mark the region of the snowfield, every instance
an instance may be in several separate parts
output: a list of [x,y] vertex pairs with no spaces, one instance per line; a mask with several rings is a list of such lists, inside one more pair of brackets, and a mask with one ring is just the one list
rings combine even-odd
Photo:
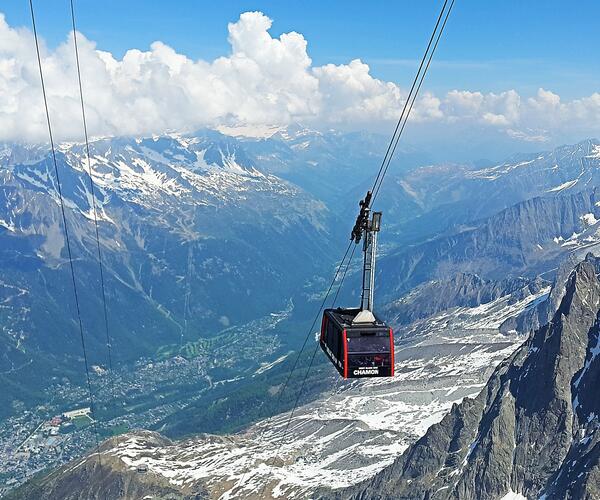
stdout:
[[500,322],[548,295],[546,288],[540,293],[515,302],[504,297],[483,306],[440,314],[421,324],[421,335],[398,341],[396,348],[396,376],[391,379],[368,379],[347,381],[331,375],[331,390],[320,398],[297,409],[288,425],[289,413],[281,414],[253,425],[243,433],[227,436],[203,436],[167,444],[157,434],[144,431],[122,437],[105,453],[119,459],[124,469],[135,470],[144,463],[150,472],[162,477],[185,494],[196,490],[202,485],[208,489],[213,497],[222,499],[271,497],[276,498],[305,498],[319,488],[341,488],[367,479],[388,465],[433,424],[441,420],[453,404],[478,393],[497,364],[511,354],[524,340],[523,336],[501,334],[498,329]]

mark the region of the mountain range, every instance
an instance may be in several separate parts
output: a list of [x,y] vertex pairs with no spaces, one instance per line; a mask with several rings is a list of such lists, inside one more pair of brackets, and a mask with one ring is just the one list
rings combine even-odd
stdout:
[[[284,414],[240,434],[227,437],[205,435],[175,443],[147,430],[106,441],[99,455],[92,454],[18,490],[19,494],[45,498],[85,498],[158,496],[164,498],[298,497],[351,499],[500,498],[596,498],[599,492],[598,398],[595,390],[599,374],[600,260],[589,254],[556,289],[562,289],[561,300],[551,322],[536,331],[520,346],[507,338],[485,345],[474,342],[476,315],[462,325],[471,336],[427,346],[436,354],[424,362],[426,335],[402,349],[398,366],[403,370],[395,380],[338,386],[330,397],[305,406],[294,418],[290,432],[283,435],[287,420]],[[466,381],[475,382],[490,372],[490,363],[499,363],[487,382],[467,388]],[[411,444],[411,432],[422,436]]]
[[[147,416],[137,424],[164,433],[136,432],[108,440],[102,447],[106,465],[95,465],[93,454],[26,487],[63,497],[85,475],[89,480],[88,498],[100,498],[108,476],[116,487],[131,494],[252,496],[262,487],[275,496],[338,495],[364,498],[374,476],[381,498],[394,497],[393,481],[409,480],[397,473],[386,476],[422,439],[429,426],[482,398],[487,379],[502,370],[530,333],[551,325],[564,300],[573,267],[598,245],[600,142],[593,140],[532,155],[519,155],[497,165],[429,165],[427,154],[406,148],[380,196],[385,221],[377,270],[377,305],[396,330],[398,377],[386,382],[337,383],[328,365],[319,359],[289,430],[288,440],[278,449],[295,388],[274,405],[293,359],[347,235],[344,222],[355,215],[357,199],[364,195],[383,140],[377,136],[314,131],[295,125],[268,138],[231,137],[215,131],[147,138],[99,139],[91,143],[91,164],[97,189],[100,232],[118,371],[114,375],[121,397],[132,402],[109,417],[106,400],[102,416],[120,426],[130,413]],[[15,399],[32,406],[82,382],[81,353],[73,314],[53,167],[46,147],[5,144],[0,150],[0,236],[2,357],[0,379],[7,389],[3,415],[16,414]],[[81,144],[62,144],[58,152],[59,164],[92,363],[103,371],[106,347],[97,289],[98,278],[86,158]],[[356,303],[360,268],[353,264],[339,303]],[[529,495],[534,488],[512,480],[488,491],[491,499],[511,491]],[[418,490],[426,498],[437,483],[427,476]],[[93,374],[99,392],[110,393],[107,377]],[[141,476],[135,469],[143,461],[153,473]],[[476,498],[478,493],[462,489],[457,497]],[[261,420],[265,401],[274,419]],[[67,402],[53,396],[56,409]],[[243,429],[240,434],[214,435]],[[158,391],[154,403],[149,391]]]
[[499,365],[479,395],[454,406],[439,424],[434,425],[394,463],[363,484],[337,494],[337,498],[475,498],[486,499],[509,498],[597,498],[600,494],[600,437],[598,430],[599,400],[596,389],[600,375],[599,340],[600,296],[600,259],[590,255],[569,274],[560,303],[550,322],[532,334],[524,344]]
[[[119,362],[129,362],[143,356],[153,356],[161,346],[207,338],[231,325],[243,323],[283,307],[300,284],[320,275],[338,247],[331,243],[335,230],[334,218],[324,204],[293,184],[259,169],[233,139],[209,132],[189,138],[175,137],[98,140],[89,145],[97,197],[100,241],[105,272],[113,352]],[[3,302],[0,371],[9,389],[4,395],[21,397],[41,388],[50,373],[80,374],[81,350],[76,329],[73,295],[70,285],[58,195],[51,157],[45,148],[13,146],[1,150],[0,229]],[[94,233],[91,192],[83,146],[62,145],[57,155],[82,311],[91,364],[106,365],[106,351]],[[24,383],[21,367],[42,377]]]

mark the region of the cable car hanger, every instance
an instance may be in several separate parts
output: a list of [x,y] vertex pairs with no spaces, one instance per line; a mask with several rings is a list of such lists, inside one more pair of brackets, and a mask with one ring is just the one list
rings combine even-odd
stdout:
[[[377,234],[380,230],[382,212],[373,212],[371,219],[371,204],[377,197],[425,77],[455,2],[451,0],[447,10],[448,0],[444,2],[406,101],[372,188],[360,202],[360,211],[351,234],[351,242],[358,244],[363,238],[363,269],[361,299],[360,307],[355,309],[331,308],[323,311],[320,339],[319,344],[333,364],[344,378],[353,377],[394,376],[394,350],[392,329],[379,319],[373,312],[373,307]],[[336,278],[345,258],[345,255],[336,273]]]
[[363,263],[361,301],[359,308],[332,308],[324,310],[320,338],[320,345],[333,364],[344,378],[381,377],[394,376],[394,349],[392,329],[377,317],[373,313],[375,280],[375,267],[377,243],[377,235],[381,227],[382,212],[371,212],[372,191],[368,191],[365,198],[359,202],[360,210],[351,233],[351,241],[357,245],[363,240]]
[[364,200],[359,201],[360,211],[351,234],[351,240],[358,244],[363,238],[363,271],[360,313],[354,318],[353,323],[371,323],[375,321],[372,311],[373,307],[376,251],[377,243],[377,233],[380,231],[382,212],[373,212],[370,220],[370,204],[372,192],[368,191]]

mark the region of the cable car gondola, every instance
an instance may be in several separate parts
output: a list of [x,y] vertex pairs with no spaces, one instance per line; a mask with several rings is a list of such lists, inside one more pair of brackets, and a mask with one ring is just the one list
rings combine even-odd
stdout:
[[394,376],[394,357],[393,334],[391,328],[377,318],[373,322],[359,324],[354,322],[356,316],[360,313],[361,309],[348,309],[339,308],[324,310],[321,334],[321,346],[341,375],[345,378]]
[[361,303],[361,308],[344,308],[326,309],[323,314],[320,338],[321,347],[341,375],[345,378],[378,377],[394,376],[394,350],[392,329],[372,313],[377,235],[380,229],[381,212],[373,212],[370,220],[370,209],[371,191],[360,203],[361,209],[352,233],[352,239],[357,245],[363,238],[363,273]]

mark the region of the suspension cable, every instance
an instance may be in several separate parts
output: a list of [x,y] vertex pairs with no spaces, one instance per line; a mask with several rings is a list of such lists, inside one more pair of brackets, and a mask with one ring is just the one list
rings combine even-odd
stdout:
[[341,279],[335,295],[333,299],[331,307],[333,308],[336,303],[343,284],[348,271],[350,266],[355,252],[357,247],[356,243],[353,247],[352,251]]
[[402,122],[407,109],[407,105],[413,93],[427,56],[429,52],[434,39],[447,4],[448,0],[444,0],[444,3],[440,12],[433,30],[430,37],[416,74],[413,80],[410,90],[395,128],[389,143],[372,188],[371,193],[375,190],[388,158],[394,143],[394,141]]
[[94,398],[92,390],[86,346],[85,341],[77,286],[76,283],[74,265],[66,216],[65,207],[56,156],[54,141],[51,124],[40,53],[34,13],[33,0],[29,0],[33,31],[41,85],[45,112],[54,168],[57,184],[57,189],[59,197],[65,238],[67,250],[75,304],[81,342],[83,353],[86,378],[90,406],[93,417],[93,426],[96,444],[96,450],[99,464],[102,465],[99,450],[99,438],[95,411]]
[[103,260],[100,242],[96,197],[95,193],[96,187],[93,178],[93,174],[91,166],[88,132],[83,92],[77,36],[74,5],[73,0],[70,0],[70,5],[73,34],[74,47],[76,63],[83,129],[84,131],[87,165],[91,194],[97,253],[97,258],[99,269],[105,331],[105,335],[110,384],[111,388],[110,393],[112,397],[113,407],[113,412],[115,409],[114,378],[112,358],[112,344],[109,330],[108,309],[106,297]]
[[[329,296],[350,251],[351,247],[356,247],[351,240],[348,245],[342,258],[336,269],[334,276],[317,311],[310,327],[308,330],[303,343],[297,355],[285,381],[278,395],[276,402],[269,415],[266,423],[259,434],[257,442],[259,446],[263,441],[266,430],[271,422],[275,412],[279,406],[284,392],[288,385],[304,350],[319,318]],[[238,483],[243,487],[248,472],[246,470]],[[264,406],[264,400],[261,404],[262,409]],[[343,277],[340,285],[343,283]],[[353,249],[352,254],[355,253]],[[264,415],[258,419],[264,417]]]
[[[304,391],[305,385],[314,362],[314,360],[320,344],[316,341],[309,364],[298,392],[292,409],[287,419],[281,439],[279,441],[277,449],[274,457],[278,456],[287,435],[291,421],[298,406],[301,397]],[[339,293],[342,288],[345,278],[352,261],[357,245],[354,245],[341,279],[335,296],[331,304],[331,308],[334,307]],[[261,493],[261,497],[266,486],[266,482]]]
[[[452,0],[449,7],[446,12],[443,22],[439,31],[438,31],[435,43],[428,57],[427,63],[422,73],[417,87],[412,99],[407,99],[405,106],[410,102],[406,113],[402,112],[404,116],[402,125],[394,141],[394,145],[388,158],[384,169],[379,179],[379,184],[374,184],[373,196],[371,202],[372,206],[378,194],[390,164],[392,158],[394,154],[411,112],[425,77],[438,45],[455,2],[455,0]],[[442,10],[440,17],[444,11]],[[445,1],[444,6],[445,8],[446,3]]]
[[[400,116],[378,172],[371,191],[373,195],[371,205],[373,204],[382,184],[397,146],[413,107],[442,35],[455,1],[451,0],[450,7],[446,9],[449,0],[444,0],[444,2],[431,35],[425,52],[422,58]],[[319,344],[317,343],[313,351],[310,362],[295,400],[294,406],[287,419],[282,436],[279,441],[275,456],[278,456],[287,435],[288,429],[304,389],[308,376],[313,364]],[[336,300],[353,255],[353,251],[336,294]],[[260,497],[265,491],[267,482],[261,490]]]

